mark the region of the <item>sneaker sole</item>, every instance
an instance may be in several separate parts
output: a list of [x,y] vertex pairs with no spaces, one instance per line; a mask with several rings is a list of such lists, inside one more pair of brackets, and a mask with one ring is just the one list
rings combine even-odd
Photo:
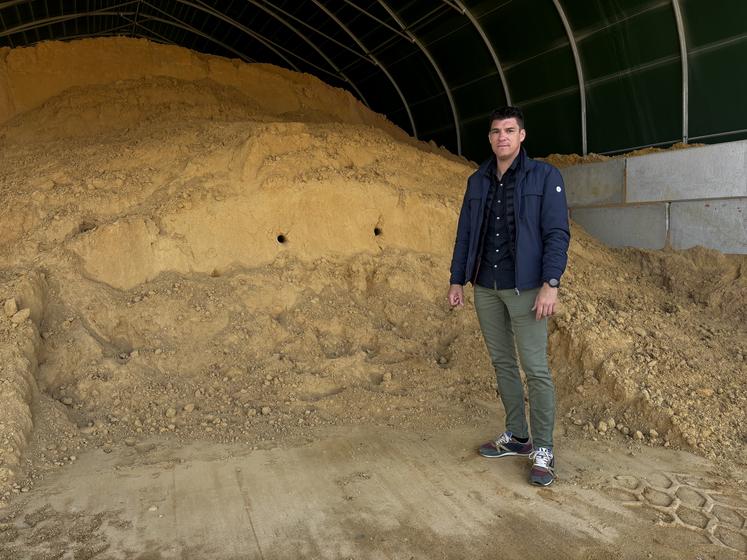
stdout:
[[499,458],[509,456],[519,456],[528,458],[530,454],[529,453],[525,454],[514,452],[507,451],[507,452],[496,455],[484,454],[478,450],[479,455],[486,458]]
[[554,481],[554,479],[553,479],[546,483],[543,483],[539,481],[533,481],[535,480],[530,481],[531,484],[536,486],[545,487],[550,486]]

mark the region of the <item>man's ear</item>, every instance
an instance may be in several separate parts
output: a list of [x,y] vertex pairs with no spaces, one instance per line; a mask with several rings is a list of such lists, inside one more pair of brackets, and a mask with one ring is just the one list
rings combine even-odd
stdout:
[[526,136],[526,130],[522,128],[521,130],[520,128],[520,142],[522,142],[525,140]]

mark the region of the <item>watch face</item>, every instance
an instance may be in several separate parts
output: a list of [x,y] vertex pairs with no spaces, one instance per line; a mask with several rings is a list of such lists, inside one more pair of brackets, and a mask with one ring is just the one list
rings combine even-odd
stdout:
[[556,287],[559,285],[559,281],[556,279],[550,279],[549,278],[548,283],[551,287]]

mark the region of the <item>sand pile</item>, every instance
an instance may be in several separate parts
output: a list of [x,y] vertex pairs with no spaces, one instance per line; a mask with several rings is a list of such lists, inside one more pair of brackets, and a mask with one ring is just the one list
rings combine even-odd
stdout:
[[[298,96],[295,110],[280,111],[251,89],[205,77],[204,67],[218,65],[247,76],[255,70],[167,48],[187,78],[170,75],[137,76],[106,83],[73,84],[0,126],[0,301],[7,302],[0,323],[0,498],[27,490],[46,470],[70,463],[87,447],[139,446],[152,433],[183,441],[202,439],[253,446],[291,445],[330,425],[394,425],[413,429],[491,423],[497,409],[491,373],[473,310],[451,311],[444,301],[456,219],[470,165],[411,141],[342,93],[312,80],[263,66],[260,71],[285,79],[277,98]],[[747,406],[746,261],[703,250],[674,253],[609,250],[576,228],[562,294],[563,309],[552,325],[551,345],[560,401],[559,437],[613,438],[622,444],[683,446],[741,469],[745,462],[743,412]],[[5,62],[44,56],[60,61],[71,48],[81,56],[123,56],[124,42],[86,42],[7,52]],[[285,86],[303,81],[306,94]],[[304,96],[318,100],[313,108],[303,106]]]
[[590,153],[586,155],[572,154],[552,154],[542,159],[559,168],[585,164],[603,162],[612,159],[628,158],[666,151],[686,149],[696,147],[701,147],[705,145],[700,143],[689,143],[677,142],[667,148],[649,147],[635,150],[611,156],[607,156],[602,154]]

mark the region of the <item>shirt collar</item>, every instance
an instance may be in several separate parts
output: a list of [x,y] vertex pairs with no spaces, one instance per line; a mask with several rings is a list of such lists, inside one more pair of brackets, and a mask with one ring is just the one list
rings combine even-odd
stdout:
[[[511,165],[504,175],[510,172],[516,172],[520,166],[521,160],[523,156],[523,146],[513,161]],[[489,167],[488,167],[490,175],[497,178],[497,160],[495,155],[493,155],[490,160]]]

